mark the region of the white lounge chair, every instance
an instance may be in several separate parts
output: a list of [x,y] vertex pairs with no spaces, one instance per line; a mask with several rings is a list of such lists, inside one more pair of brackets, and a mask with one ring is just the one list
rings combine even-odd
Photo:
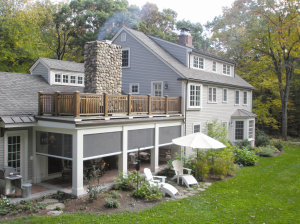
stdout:
[[[178,160],[174,160],[172,163],[174,171],[175,171],[175,176],[171,179],[177,179],[177,184],[179,184],[179,179],[182,178],[182,184],[184,184],[189,188],[190,188],[189,185],[194,185],[195,183],[198,187],[199,186],[197,181],[191,174],[191,169],[185,168],[183,166],[183,165],[182,161]],[[188,174],[184,174],[183,171],[184,169],[187,170],[188,172]]]
[[[171,185],[167,183],[165,183],[166,176],[153,176],[150,169],[149,168],[145,168],[144,171],[145,177],[146,175],[146,180],[149,182],[150,186],[158,186],[162,188],[163,190],[163,195],[165,198],[165,193],[166,193],[171,196],[171,197],[176,199],[176,196],[174,195],[179,194],[179,193],[177,189]],[[158,178],[162,179],[162,181],[156,180],[154,180],[154,178]]]

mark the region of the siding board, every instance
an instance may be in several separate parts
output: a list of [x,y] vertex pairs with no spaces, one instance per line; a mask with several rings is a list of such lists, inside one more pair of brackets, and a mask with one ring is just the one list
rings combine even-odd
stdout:
[[126,47],[130,48],[130,68],[122,68],[122,91],[127,94],[129,93],[129,87],[130,83],[140,83],[140,95],[146,95],[151,94],[151,81],[167,81],[169,85],[169,89],[163,89],[163,95],[167,95],[171,97],[176,97],[181,96],[181,83],[176,80],[181,77],[177,74],[151,52],[129,34],[127,34],[126,42],[121,42],[121,34],[116,38],[113,44],[121,45],[124,49]]
[[37,66],[32,70],[32,75],[41,75],[48,83],[48,70],[40,61]]

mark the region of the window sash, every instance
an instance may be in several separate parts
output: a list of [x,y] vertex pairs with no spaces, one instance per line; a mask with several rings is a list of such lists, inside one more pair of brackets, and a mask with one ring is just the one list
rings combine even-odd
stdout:
[[212,71],[215,72],[216,72],[216,63],[217,62],[213,61]]
[[129,67],[129,50],[123,50],[122,53],[122,67]]
[[199,57],[194,56],[193,61],[193,67],[196,68],[204,69],[204,59]]
[[244,134],[244,121],[236,121],[235,124],[236,124],[235,127],[235,139],[238,140],[243,140]]
[[211,102],[216,102],[216,88],[214,87],[209,87],[209,96],[208,101]]
[[222,127],[226,129],[227,129],[227,122],[222,122]]
[[247,92],[244,92],[244,105],[247,105]]
[[230,74],[230,65],[223,64],[223,74],[231,75]]
[[131,88],[131,92],[134,93],[138,93],[139,92],[138,89],[138,85],[132,85]]
[[201,132],[200,128],[200,124],[197,124],[193,125],[193,133]]
[[251,120],[249,122],[249,139],[253,139],[254,135],[253,136],[254,131],[253,133],[254,127],[254,122],[255,121]]
[[61,81],[61,74],[55,74],[55,82],[60,83]]
[[236,92],[235,96],[236,94],[235,99],[235,104],[238,105],[239,105],[239,91],[234,91]]
[[68,75],[63,75],[63,83],[68,83]]
[[190,107],[200,107],[201,99],[201,86],[197,85],[190,85]]
[[227,102],[227,96],[228,90],[227,89],[223,89],[223,102]]
[[76,84],[76,76],[70,76],[70,83],[75,84]]
[[78,76],[78,84],[83,84],[83,77],[82,76]]
[[20,172],[21,158],[21,143],[20,136],[9,136],[8,139],[8,154],[7,161],[8,166],[13,167],[15,168],[17,172]]
[[154,86],[154,96],[162,96],[162,84],[160,83],[155,83]]

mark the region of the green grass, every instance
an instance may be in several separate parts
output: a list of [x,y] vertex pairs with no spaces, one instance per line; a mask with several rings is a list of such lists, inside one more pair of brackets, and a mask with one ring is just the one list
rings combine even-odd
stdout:
[[100,215],[92,214],[64,214],[57,217],[30,217],[12,220],[11,223],[118,223],[262,223],[299,223],[300,217],[300,145],[294,145],[286,143],[283,145],[286,153],[278,157],[261,157],[258,166],[241,168],[237,171],[237,175],[233,178],[228,180],[215,183],[204,192],[196,196],[174,201],[167,201],[160,203],[153,207],[139,212],[124,212],[120,214],[104,214]]

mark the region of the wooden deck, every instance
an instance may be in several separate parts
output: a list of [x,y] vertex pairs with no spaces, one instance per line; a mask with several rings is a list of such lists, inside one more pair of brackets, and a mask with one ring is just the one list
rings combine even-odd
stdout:
[[39,92],[38,97],[38,115],[42,116],[48,114],[55,116],[73,116],[77,117],[84,116],[108,116],[114,114],[124,114],[128,115],[135,114],[170,114],[181,113],[181,97],[154,97],[150,95],[146,96],[126,95],[115,95],[101,94],[81,93],[77,92],[71,93],[67,93],[57,92],[53,94],[50,94]]

